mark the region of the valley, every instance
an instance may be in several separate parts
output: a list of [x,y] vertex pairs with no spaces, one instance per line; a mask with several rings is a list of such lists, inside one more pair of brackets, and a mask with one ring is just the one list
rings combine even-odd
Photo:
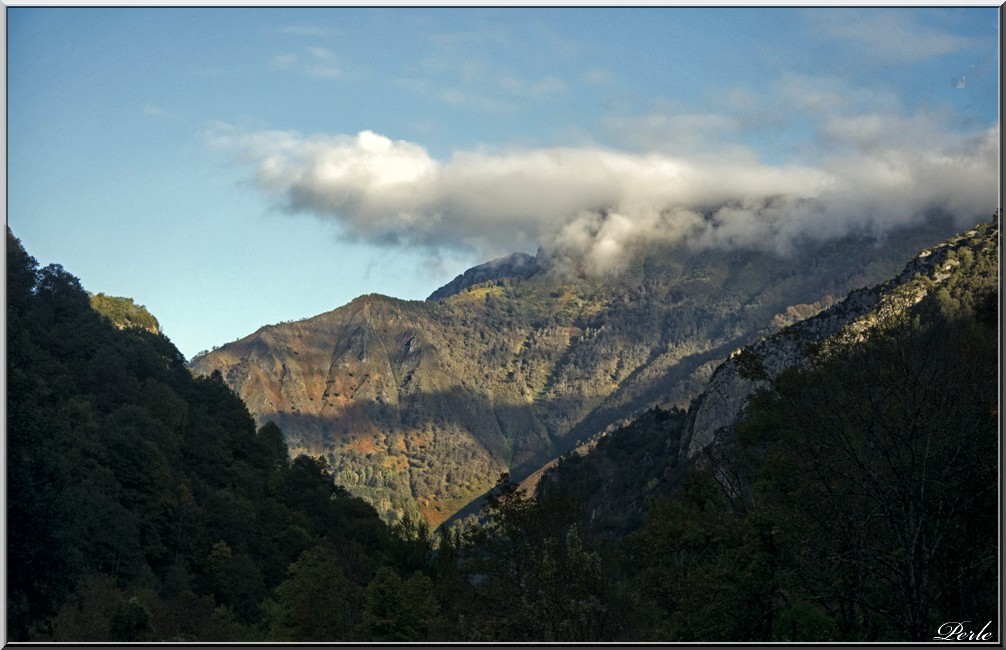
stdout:
[[5,626],[1,644],[265,644],[924,644],[952,639],[999,643],[1002,635],[1001,7],[500,6],[70,7],[5,5],[8,156],[5,313]]
[[[148,327],[151,314],[128,299],[93,300],[59,264],[40,268],[8,230],[9,555],[32,570],[9,576],[8,635],[19,641],[463,641],[926,640],[933,625],[963,606],[987,621],[996,615],[997,402],[999,217],[920,251],[886,281],[854,292],[822,311],[728,352],[708,346],[698,360],[728,354],[687,407],[653,405],[578,444],[576,429],[600,414],[648,401],[651,394],[619,391],[642,384],[646,365],[579,363],[592,330],[621,332],[617,359],[660,359],[653,351],[633,357],[626,318],[616,308],[584,308],[613,294],[599,278],[485,278],[438,301],[408,303],[371,295],[316,318],[263,330],[246,342],[250,361],[240,366],[267,404],[289,409],[289,426],[312,421],[317,427],[286,433],[270,421],[260,426],[218,369],[196,378],[169,339]],[[489,296],[535,298],[542,310],[508,330],[477,326]],[[323,446],[342,439],[329,458],[290,452],[290,439]],[[298,411],[319,393],[334,416],[311,420]],[[444,512],[471,513],[465,525],[430,528]],[[520,485],[507,467],[532,467],[549,458]],[[362,479],[352,496],[331,469]],[[954,584],[962,561],[977,579]],[[329,361],[323,374],[307,373],[313,358]],[[697,359],[678,356],[678,365],[694,375]],[[478,503],[470,500],[483,481],[492,483]],[[782,313],[807,312],[809,301]],[[562,430],[556,412],[574,423]]]

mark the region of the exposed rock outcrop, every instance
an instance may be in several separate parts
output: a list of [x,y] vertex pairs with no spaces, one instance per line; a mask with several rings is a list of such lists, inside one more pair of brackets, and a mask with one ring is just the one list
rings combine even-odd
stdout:
[[817,315],[792,325],[731,354],[729,359],[717,368],[697,403],[692,427],[682,441],[679,458],[692,458],[733,430],[751,396],[786,369],[803,363],[812,348],[828,340],[851,342],[861,338],[879,322],[916,304],[928,293],[936,290],[949,278],[962,250],[996,249],[998,240],[998,218],[918,253],[895,278],[872,288],[852,291],[846,299]]

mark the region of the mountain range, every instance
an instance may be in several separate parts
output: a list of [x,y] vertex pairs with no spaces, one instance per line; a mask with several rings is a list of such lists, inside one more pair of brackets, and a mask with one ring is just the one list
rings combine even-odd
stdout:
[[[554,263],[547,251],[514,255],[470,269],[423,301],[405,301],[378,295],[365,295],[335,310],[301,321],[268,326],[192,360],[189,366],[197,376],[220,372],[224,381],[244,400],[259,426],[273,420],[284,431],[291,454],[322,456],[331,467],[337,483],[373,504],[388,521],[410,515],[437,525],[489,490],[502,470],[520,481],[556,458],[654,407],[685,408],[704,391],[718,366],[739,348],[833,305],[851,291],[876,284],[894,275],[916,252],[940,241],[956,229],[948,220],[934,218],[923,224],[894,230],[880,238],[864,233],[822,243],[808,242],[787,256],[756,249],[697,249],[685,243],[639,244],[622,270],[599,276]],[[716,428],[714,423],[688,437],[698,445]]]
[[[550,444],[570,447],[527,478],[541,478],[530,495],[502,471],[485,495],[477,522],[431,534],[425,522],[405,518],[423,497],[386,491],[403,507],[384,511],[384,523],[376,509],[338,486],[326,459],[290,454],[285,433],[269,421],[259,427],[219,370],[197,378],[145,309],[124,298],[95,299],[58,263],[42,268],[7,230],[8,553],[17,569],[8,578],[7,633],[14,641],[710,641],[926,641],[961,610],[986,623],[983,639],[995,640],[998,606],[999,222],[997,217],[916,253],[884,282],[846,295],[756,312],[769,323],[726,356],[683,409],[669,397],[689,392],[667,372],[648,385],[668,384],[664,401],[583,440],[573,427]],[[441,363],[469,372],[486,352],[481,332],[493,332],[498,342],[570,317],[555,309],[563,292],[580,287],[583,303],[638,289],[622,276],[564,275],[541,253],[510,278],[505,260],[460,277],[439,299],[409,303],[371,296],[299,325],[362,330],[359,336],[310,341],[332,352],[335,381],[354,379],[389,406],[384,412],[364,402],[344,409],[364,425],[394,413],[398,439],[413,440],[407,424],[428,417],[434,442],[452,432],[459,440],[484,417],[496,417],[502,441],[533,455],[536,442],[502,426],[521,412],[493,394],[499,384],[442,370]],[[674,256],[714,269],[772,260],[822,269],[846,256],[861,263],[879,249],[860,239],[786,258],[707,251],[639,251],[642,268],[665,272]],[[652,346],[651,331],[618,313],[673,317],[675,279],[643,274],[661,289],[666,311],[639,297],[594,312],[594,327],[621,335],[607,350],[626,359],[632,343]],[[526,363],[552,363],[559,375],[537,384],[547,394],[591,388],[571,370],[591,376],[578,342],[558,351],[543,344],[519,358]],[[485,469],[460,456],[431,456],[419,445],[405,449],[406,479],[436,478],[437,463],[451,463],[450,484]],[[737,272],[705,283],[692,295],[691,312],[739,282]],[[640,372],[610,391],[626,404],[647,403]],[[730,322],[723,311],[717,321],[657,330],[663,336],[705,334]],[[414,367],[415,391],[395,391],[375,359],[391,373]],[[555,415],[531,397],[525,417],[545,429]],[[275,362],[301,373],[296,357],[313,353],[301,343]],[[354,471],[369,472],[400,456],[375,453]],[[616,411],[602,396],[581,423]],[[489,330],[483,322],[503,312],[517,325]],[[389,333],[413,328],[392,355]],[[441,382],[440,394],[424,394],[428,382]],[[484,362],[484,377],[497,377],[497,366]],[[333,381],[332,398],[346,389]],[[421,312],[428,320],[403,322]]]

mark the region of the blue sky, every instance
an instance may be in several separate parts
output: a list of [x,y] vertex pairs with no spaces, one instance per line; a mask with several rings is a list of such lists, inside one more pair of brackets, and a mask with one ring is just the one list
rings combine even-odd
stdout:
[[186,356],[249,334],[261,325],[312,316],[372,292],[419,300],[473,264],[516,250],[534,252],[540,245],[578,259],[589,270],[614,273],[633,241],[682,238],[698,246],[762,246],[784,253],[803,240],[839,236],[853,228],[879,233],[941,207],[965,223],[990,216],[998,199],[998,12],[997,8],[855,9],[776,8],[525,9],[7,8],[8,224],[40,263],[60,262],[92,291],[132,297],[155,313],[167,334]]

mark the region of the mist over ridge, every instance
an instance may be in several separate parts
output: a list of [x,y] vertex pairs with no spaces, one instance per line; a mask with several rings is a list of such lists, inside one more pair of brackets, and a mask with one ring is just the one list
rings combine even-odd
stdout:
[[435,160],[422,145],[365,130],[355,135],[305,135],[291,131],[248,132],[221,123],[206,138],[254,169],[254,184],[289,212],[306,212],[338,223],[344,237],[387,246],[417,248],[434,255],[439,250],[468,251],[486,260],[516,251],[544,248],[556,262],[565,260],[590,273],[605,273],[622,267],[626,251],[639,241],[685,242],[694,249],[756,249],[786,254],[803,241],[829,241],[851,234],[883,235],[896,227],[921,222],[935,211],[953,215],[959,226],[976,221],[996,202],[999,126],[952,137],[928,116],[869,115],[827,120],[818,134],[826,153],[813,164],[765,164],[752,152],[736,148],[693,154],[621,151],[595,146],[455,152],[447,161]]
[[283,430],[291,452],[325,457],[338,483],[371,503],[391,522],[407,515],[439,524],[491,487],[491,478],[506,470],[519,480],[570,449],[655,404],[684,408],[701,392],[716,366],[734,350],[801,317],[817,313],[854,290],[889,278],[912,255],[957,230],[951,218],[934,216],[911,226],[893,227],[880,241],[866,231],[796,247],[786,254],[753,248],[719,249],[663,240],[635,241],[624,249],[625,265],[599,273],[584,266],[584,258],[516,254],[476,266],[419,302],[369,294],[311,318],[268,326],[193,359],[189,366],[198,376],[220,371],[225,382],[243,399],[259,424],[274,420]]
[[7,88],[6,482],[8,571],[4,644],[477,644],[914,643],[1001,640],[1000,558],[1001,80],[1002,10],[995,6],[610,6],[15,6],[4,8]]

